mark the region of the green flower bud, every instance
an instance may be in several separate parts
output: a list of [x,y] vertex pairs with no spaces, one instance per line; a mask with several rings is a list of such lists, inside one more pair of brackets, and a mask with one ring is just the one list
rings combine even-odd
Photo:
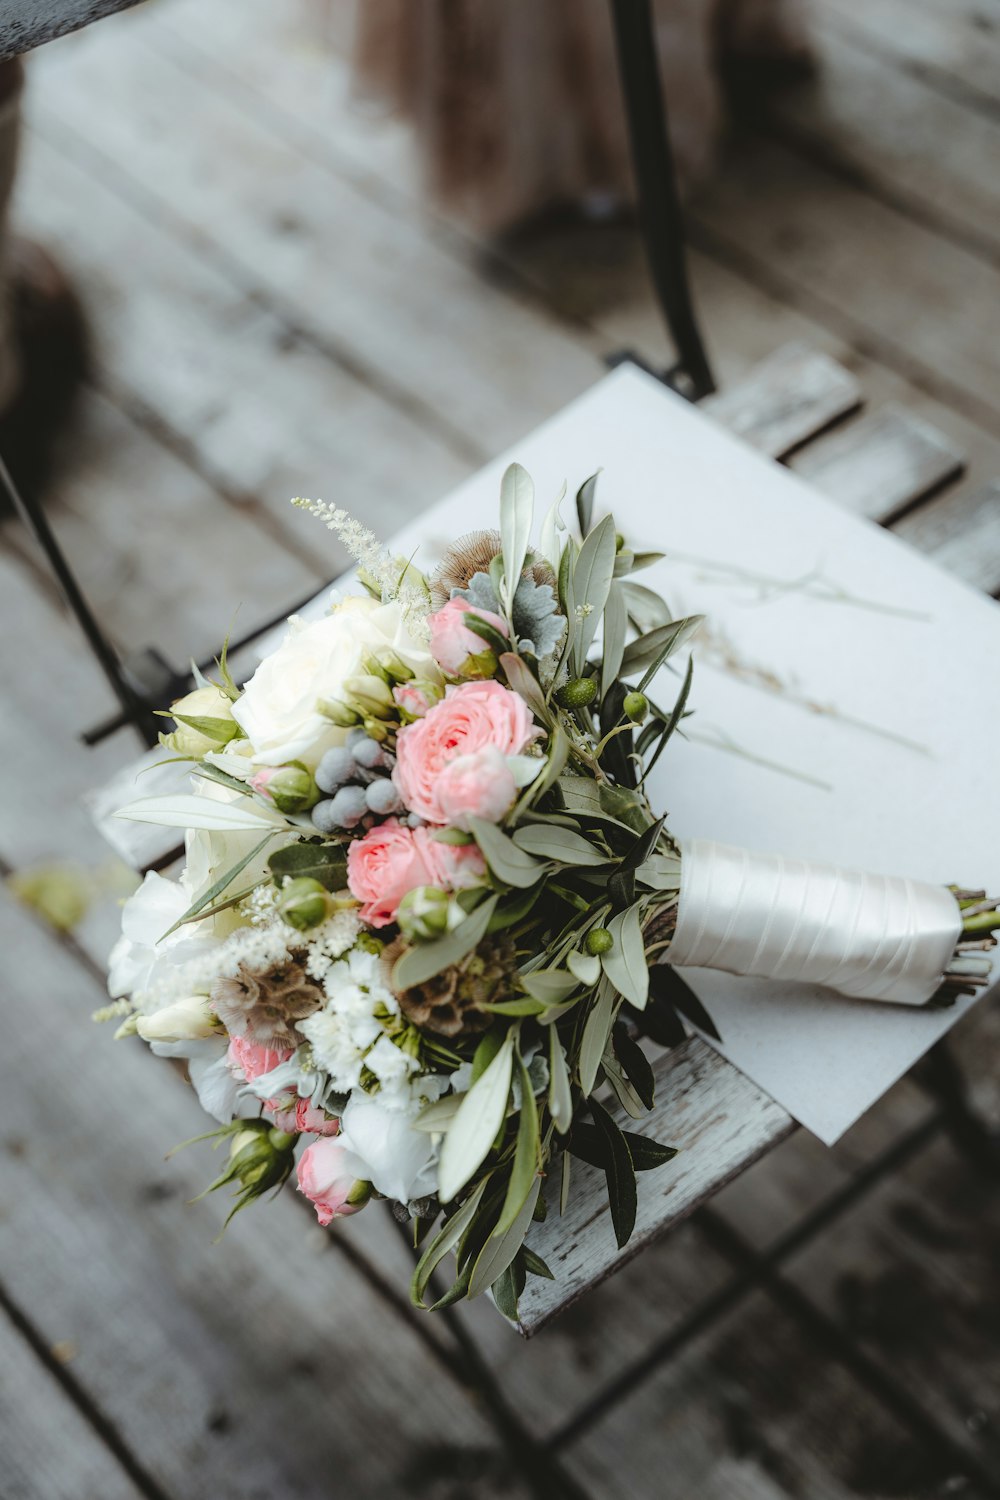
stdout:
[[329,916],[330,904],[328,892],[318,880],[305,876],[292,879],[282,886],[278,906],[279,913],[284,921],[299,931],[305,931],[320,924]]
[[587,706],[594,701],[597,694],[597,683],[594,677],[572,679],[560,688],[555,695],[558,704],[567,709],[573,709]]
[[317,699],[316,711],[339,727],[349,728],[358,724],[361,716],[338,699]]
[[617,554],[622,551],[626,544],[626,540],[623,534],[619,532],[615,532],[615,549]]
[[643,722],[647,715],[649,706],[646,696],[638,691],[630,691],[625,695],[622,706],[625,714],[629,719],[638,724]]
[[357,710],[363,718],[372,717],[383,719],[395,717],[396,707],[389,685],[382,677],[369,674],[356,674],[345,679],[344,688],[348,704]]
[[293,762],[280,767],[264,767],[250,778],[249,785],[280,812],[287,815],[293,815],[311,809],[320,799],[320,792],[313,777],[306,767],[299,762]]
[[398,908],[397,917],[398,924],[405,935],[416,941],[429,941],[442,935],[448,928],[450,897],[444,890],[428,885],[423,885],[410,890],[403,898]]
[[176,754],[200,758],[210,751],[219,750],[241,732],[232,715],[232,701],[222,690],[212,685],[191,691],[171,705],[170,714],[178,724],[176,730],[170,734],[160,736],[160,743]]
[[614,945],[614,940],[610,931],[604,927],[595,927],[588,932],[584,941],[584,945],[588,953],[594,956],[600,956],[610,951]]
[[370,1182],[357,1179],[347,1195],[346,1203],[351,1206],[357,1208],[363,1207],[371,1197],[374,1188]]
[[498,659],[491,647],[486,647],[482,651],[468,655],[462,664],[458,675],[460,679],[468,681],[489,679],[495,676],[498,668]]
[[382,743],[389,737],[389,730],[386,725],[377,718],[363,718],[363,726],[368,737]]

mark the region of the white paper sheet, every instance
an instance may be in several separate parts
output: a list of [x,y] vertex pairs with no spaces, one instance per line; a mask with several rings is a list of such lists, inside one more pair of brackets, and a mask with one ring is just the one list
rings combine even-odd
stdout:
[[[499,479],[511,458],[523,463],[535,480],[539,516],[567,481],[566,519],[578,484],[599,467],[598,509],[611,509],[634,546],[667,552],[667,560],[635,577],[667,598],[675,616],[698,611],[710,617],[705,646],[697,649],[689,740],[675,736],[650,780],[652,800],[669,813],[671,831],[922,878],[1000,889],[1000,608],[877,527],[848,515],[788,472],[754,453],[701,413],[634,368],[624,366],[423,515],[397,539],[402,552],[426,556],[472,527],[496,525]],[[821,1139],[831,1144],[957,1020],[970,1001],[947,1012],[913,1011],[700,970],[686,975],[720,1027],[723,1053]],[[651,691],[666,706],[675,699],[680,680],[665,670]]]

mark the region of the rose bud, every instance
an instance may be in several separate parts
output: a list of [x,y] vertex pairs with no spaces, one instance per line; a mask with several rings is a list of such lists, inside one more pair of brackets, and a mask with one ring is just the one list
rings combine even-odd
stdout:
[[160,743],[179,755],[200,758],[210,751],[219,750],[240,732],[232,714],[233,705],[226,693],[212,684],[190,692],[173,703],[170,712],[178,727],[169,735],[160,735]]
[[368,674],[358,674],[345,678],[344,687],[350,706],[356,708],[363,718],[373,717],[377,719],[395,716],[395,706],[391,691],[387,683],[380,677]]
[[217,1017],[211,1009],[208,997],[201,995],[191,995],[175,1001],[152,1013],[136,1015],[135,1030],[146,1042],[177,1042],[196,1039],[204,1039],[219,1033],[222,1029]]
[[399,684],[393,688],[393,697],[406,723],[422,718],[443,696],[443,691],[439,685],[428,680],[421,679]]
[[328,892],[318,880],[308,877],[297,877],[282,885],[277,909],[283,920],[299,931],[304,931],[316,926],[326,919],[330,911],[330,901]]
[[278,811],[287,815],[293,815],[310,809],[317,803],[320,794],[317,785],[307,768],[297,761],[278,767],[264,767],[249,779],[249,785]]
[[396,920],[405,935],[417,941],[430,941],[440,936],[448,929],[451,901],[448,893],[436,886],[422,885],[412,889],[402,897],[396,915]]
[[506,642],[509,638],[507,624],[500,616],[489,610],[474,608],[465,598],[455,597],[428,617],[431,639],[431,652],[438,664],[448,673],[468,679],[492,677],[497,667],[497,657],[488,640],[469,627],[467,621],[470,616],[481,621]]
[[316,703],[316,711],[339,727],[349,728],[358,724],[359,714],[338,699],[319,698]]
[[358,1212],[367,1203],[372,1191],[370,1183],[359,1181],[347,1165],[348,1152],[334,1137],[320,1137],[305,1150],[299,1159],[296,1172],[298,1189],[313,1205],[320,1225],[325,1227],[336,1217],[346,1216]]

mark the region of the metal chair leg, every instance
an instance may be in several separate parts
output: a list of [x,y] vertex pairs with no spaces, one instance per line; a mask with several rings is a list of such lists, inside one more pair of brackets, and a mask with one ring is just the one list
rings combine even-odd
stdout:
[[[695,315],[686,264],[682,216],[667,122],[667,113],[659,71],[654,24],[650,0],[611,0],[623,96],[626,111],[640,216],[650,270],[660,305],[678,354],[677,364],[658,377],[690,400],[696,401],[714,392],[715,385]],[[647,369],[633,356],[625,356]]]

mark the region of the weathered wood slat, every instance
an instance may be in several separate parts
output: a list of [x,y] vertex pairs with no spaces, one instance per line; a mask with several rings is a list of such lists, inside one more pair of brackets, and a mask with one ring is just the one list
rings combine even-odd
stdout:
[[786,1111],[700,1039],[692,1038],[682,1047],[660,1057],[655,1065],[658,1105],[639,1122],[629,1121],[626,1127],[680,1149],[679,1157],[667,1168],[639,1175],[639,1201],[635,1232],[623,1252],[617,1249],[611,1224],[604,1174],[574,1160],[572,1170],[573,1192],[565,1216],[558,1214],[557,1184],[547,1220],[530,1231],[529,1243],[549,1263],[556,1280],[530,1278],[519,1304],[520,1330],[530,1336],[570,1303],[645,1248],[667,1226],[686,1216],[705,1198],[796,1128]]
[[963,455],[938,430],[893,404],[863,416],[839,430],[818,439],[789,460],[793,470],[846,508],[871,519],[887,522],[906,508],[960,476],[964,465]]
[[782,458],[860,406],[862,398],[857,380],[831,357],[797,343],[780,349],[756,366],[744,379],[706,400],[701,408],[757,450],[773,458]]
[[0,1253],[8,1294],[32,1316],[41,1339],[75,1345],[74,1374],[155,1480],[171,1495],[188,1495],[196,1473],[199,1492],[230,1500],[255,1495],[329,1497],[331,1472],[348,1493],[405,1494],[414,1465],[432,1447],[440,1464],[474,1468],[477,1494],[492,1495],[496,1460],[489,1431],[407,1323],[371,1292],[321,1231],[309,1228],[291,1193],[233,1223],[222,1253],[213,1244],[229,1206],[222,1196],[185,1208],[219,1165],[203,1145],[163,1161],[165,1150],[205,1129],[203,1111],[176,1071],[134,1044],[117,1044],[95,1032],[88,1013],[103,1000],[99,987],[70,954],[0,894],[0,937],[6,957],[5,1042],[2,1059],[6,1148],[0,1155]]
[[[5,1318],[0,1330],[0,1387],[4,1394],[0,1409],[0,1449],[3,1465],[3,1492],[6,1500],[119,1500],[143,1500],[140,1492],[94,1432],[51,1371],[47,1370],[13,1326]],[[71,1362],[75,1351],[68,1344],[56,1352]]]
[[940,497],[901,518],[893,528],[896,533],[922,551],[933,553],[935,560],[973,585],[993,594],[1000,592],[1000,481],[978,490]]
[[0,21],[0,59],[16,57],[55,38],[136,4],[139,0],[4,0]]

